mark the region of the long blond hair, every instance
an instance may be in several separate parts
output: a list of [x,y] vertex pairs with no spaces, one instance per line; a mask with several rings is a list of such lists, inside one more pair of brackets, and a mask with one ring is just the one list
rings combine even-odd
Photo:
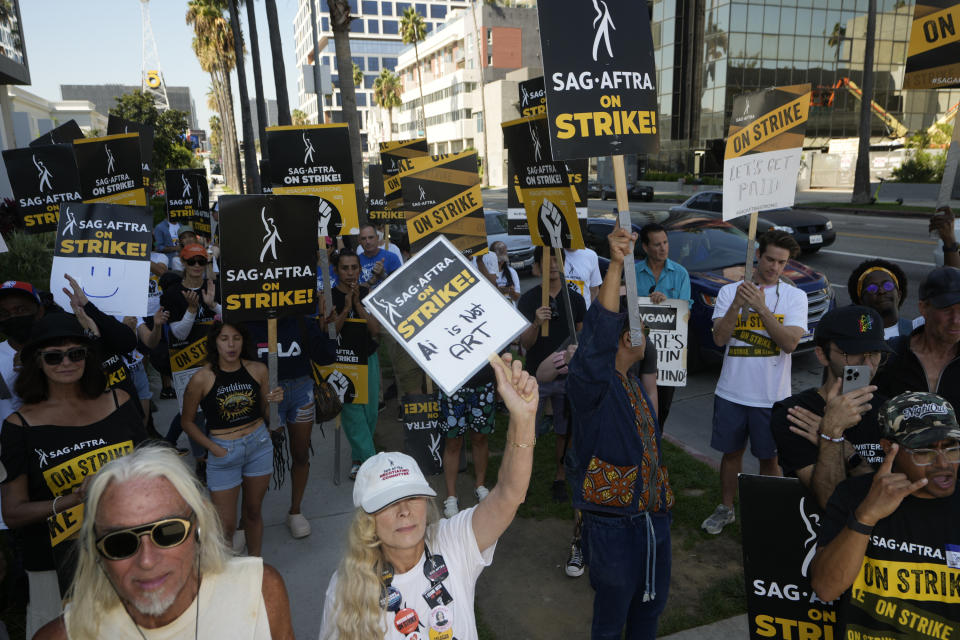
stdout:
[[[336,637],[340,640],[367,640],[384,637],[387,631],[383,622],[383,610],[380,605],[381,587],[380,575],[386,563],[376,531],[375,516],[357,508],[348,535],[347,550],[337,570],[337,582],[335,592],[335,621]],[[440,520],[439,511],[433,499],[425,498],[427,502],[427,528],[425,535],[429,544],[433,544],[434,524]]]
[[147,478],[164,478],[169,481],[193,512],[199,552],[199,569],[202,575],[212,575],[222,571],[231,554],[225,546],[220,519],[195,474],[168,445],[145,444],[136,449],[130,454],[107,463],[92,479],[86,494],[83,522],[77,546],[78,562],[75,576],[67,596],[71,606],[68,632],[72,640],[95,640],[100,637],[99,624],[109,611],[123,604],[100,564],[96,543],[95,521],[100,501],[111,483]]

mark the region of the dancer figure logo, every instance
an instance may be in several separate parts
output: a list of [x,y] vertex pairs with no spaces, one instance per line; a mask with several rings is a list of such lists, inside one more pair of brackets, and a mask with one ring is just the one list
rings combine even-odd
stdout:
[[305,153],[303,163],[305,165],[314,161],[313,156],[315,150],[311,142],[307,136],[305,132],[302,132],[302,137],[305,147]]
[[419,186],[420,197],[420,201],[423,201],[427,199],[427,196],[424,189],[422,185]]
[[528,122],[528,126],[532,141],[533,146],[534,160],[536,162],[542,162],[542,144],[538,136],[537,130],[532,122]]
[[39,189],[43,193],[46,184],[46,189],[52,191],[52,186],[50,181],[52,174],[42,161],[37,161],[35,154],[33,156],[33,162],[38,171]]
[[259,261],[264,263],[268,250],[271,254],[273,262],[277,260],[276,245],[277,241],[282,242],[282,238],[280,238],[277,226],[273,217],[266,217],[265,212],[265,206],[261,211],[261,217],[264,228],[266,232],[262,239],[264,244],[260,254]]
[[593,5],[596,12],[596,16],[593,22],[593,27],[595,30],[595,35],[593,44],[592,55],[595,62],[598,60],[598,50],[602,39],[609,57],[613,58],[609,29],[616,29],[607,5],[604,0],[593,0]]
[[111,174],[115,172],[115,160],[113,154],[107,145],[103,145],[107,156],[108,161],[107,166],[107,173]]
[[64,211],[67,218],[67,222],[64,227],[64,235],[70,234],[69,235],[73,236],[76,226],[76,222],[74,214],[69,207]]
[[181,174],[181,178],[183,186],[182,191],[182,195],[181,197],[185,199],[191,197],[191,186],[185,174]]
[[397,325],[403,318],[397,310],[392,302],[381,298],[372,298],[373,302],[383,310],[384,314],[388,316],[388,320],[392,325]]

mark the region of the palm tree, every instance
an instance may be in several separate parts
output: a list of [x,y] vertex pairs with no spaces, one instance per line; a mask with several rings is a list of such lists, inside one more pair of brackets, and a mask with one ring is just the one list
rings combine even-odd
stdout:
[[193,49],[203,70],[210,74],[215,96],[216,110],[222,119],[223,133],[223,155],[224,175],[227,182],[233,189],[240,191],[240,162],[233,106],[233,98],[229,77],[235,65],[232,28],[223,15],[223,0],[188,0],[186,23],[194,27]]
[[423,41],[426,36],[426,27],[423,17],[412,7],[408,7],[403,13],[401,20],[401,29],[402,41],[406,44],[413,44],[415,48],[415,53],[420,100],[421,118],[421,122],[423,127],[424,137],[426,137],[426,129],[425,112],[419,56],[418,49],[418,42]]
[[858,153],[855,168],[854,184],[852,196],[852,203],[857,204],[869,203],[871,199],[870,188],[870,164],[869,160],[871,117],[871,106],[873,101],[874,87],[874,57],[876,22],[876,0],[868,0],[868,11],[866,41],[864,56],[864,65],[862,91],[859,113],[860,119]]
[[297,126],[303,126],[309,124],[308,117],[306,113],[299,109],[294,109],[290,114],[289,120],[290,120],[292,125]]
[[266,11],[271,48],[271,55],[273,63],[273,71],[276,89],[276,95],[278,114],[278,124],[282,126],[291,124],[289,101],[287,90],[281,38],[277,13],[276,0],[265,0]]
[[356,63],[353,63],[353,81],[355,87],[360,87],[363,83],[364,74]]
[[[362,177],[362,150],[360,136],[359,114],[357,108],[355,85],[352,76],[352,61],[349,36],[349,26],[351,21],[349,0],[327,0],[328,9],[330,16],[331,28],[333,32],[343,115],[348,125],[352,160],[358,203],[364,201]],[[318,99],[318,120],[321,107]],[[314,24],[312,28],[316,29],[316,19],[312,17]],[[315,56],[319,56],[319,51],[314,51]],[[314,3],[310,2],[311,10]]]
[[245,70],[242,29],[239,21],[238,0],[227,0],[230,17],[230,23],[233,28],[234,44],[238,81],[241,103],[241,116],[244,138],[244,163],[246,179],[246,193],[260,193],[259,171],[256,160],[256,152]]
[[255,14],[254,0],[245,0],[247,15],[248,28],[250,33],[251,63],[253,68],[256,97],[256,103],[258,126],[258,140],[260,141],[261,155],[262,159],[268,159],[268,153],[266,144],[265,127],[269,125],[267,121],[267,115],[263,87],[261,70],[258,38]]
[[386,68],[382,68],[378,77],[374,80],[373,89],[373,96],[375,103],[382,109],[387,109],[388,115],[388,139],[392,141],[392,108],[399,107],[402,103],[400,95],[400,79],[394,72]]

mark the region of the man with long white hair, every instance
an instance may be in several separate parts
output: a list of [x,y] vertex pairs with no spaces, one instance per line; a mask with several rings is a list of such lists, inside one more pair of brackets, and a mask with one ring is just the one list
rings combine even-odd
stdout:
[[280,573],[257,557],[232,557],[224,544],[219,517],[196,477],[171,448],[148,445],[105,465],[91,480],[86,495],[85,509],[87,514],[80,532],[78,565],[64,614],[39,630],[34,640],[124,638],[282,639],[293,639],[288,596]]

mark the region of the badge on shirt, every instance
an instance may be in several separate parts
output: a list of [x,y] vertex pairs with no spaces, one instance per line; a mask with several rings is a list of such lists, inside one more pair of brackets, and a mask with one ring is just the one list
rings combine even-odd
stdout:
[[453,636],[452,629],[448,629],[444,631],[438,631],[432,628],[429,631],[429,636],[430,640],[452,640]]
[[441,582],[437,584],[432,586],[422,594],[428,605],[432,608],[449,605],[454,600]]
[[440,605],[432,608],[429,614],[429,623],[432,639],[434,636],[434,631],[439,632],[444,632],[450,630],[452,625],[450,611],[446,606]]
[[394,587],[391,586],[386,588],[381,597],[380,606],[388,611],[395,612],[399,611],[402,597],[400,592]]
[[416,631],[419,627],[419,619],[415,610],[411,608],[403,608],[396,614],[394,622],[396,629],[405,636]]
[[425,559],[423,570],[425,576],[433,585],[446,579],[449,575],[447,567],[443,558],[440,554],[432,554]]
[[946,544],[945,549],[946,562],[949,568],[960,569],[960,545]]

